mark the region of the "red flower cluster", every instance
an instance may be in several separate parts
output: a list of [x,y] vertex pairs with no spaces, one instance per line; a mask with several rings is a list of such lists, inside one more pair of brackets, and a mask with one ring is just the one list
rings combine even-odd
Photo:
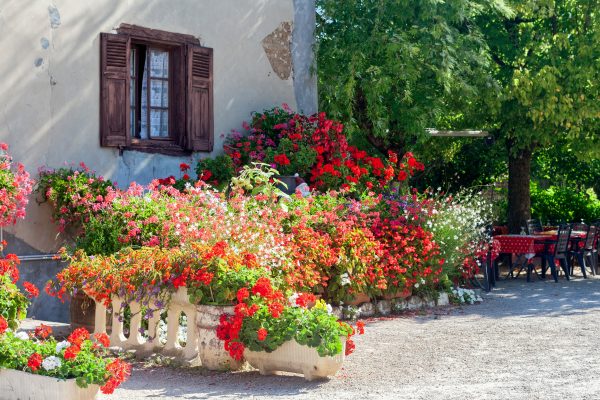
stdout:
[[52,334],[52,328],[49,326],[44,324],[40,324],[39,326],[35,328],[34,333],[35,336],[42,339],[45,339]]
[[12,170],[12,157],[7,153],[8,145],[4,143],[0,143],[0,226],[5,226],[15,224],[17,220],[25,217],[25,209],[28,203],[28,197],[32,190],[33,182],[22,164],[18,163],[16,172]]
[[28,359],[28,363],[27,364],[28,366],[31,370],[33,372],[37,371],[41,365],[43,360],[41,355],[37,353],[33,353]]
[[105,333],[97,333],[95,334],[94,335],[94,339],[104,347],[106,348],[110,347],[110,340],[107,334]]
[[0,335],[4,333],[8,328],[8,324],[5,318],[0,315]]
[[274,156],[274,160],[277,164],[281,166],[285,166],[290,164],[290,160],[288,158],[285,154],[279,154]]
[[75,359],[81,350],[81,346],[83,342],[90,339],[90,335],[86,328],[81,327],[76,329],[68,336],[67,341],[72,344],[65,350],[64,357],[66,360]]
[[39,289],[33,284],[27,281],[26,280],[23,284],[25,290],[29,299],[40,296],[39,295]]
[[9,254],[5,257],[0,259],[0,275],[9,275],[14,284],[19,280],[19,273],[18,266],[20,262],[19,258],[14,254]]
[[[245,318],[253,316],[259,310],[259,305],[255,303],[249,306],[247,302],[250,298],[250,293],[259,297],[261,302],[266,305],[273,318],[279,318],[284,309],[285,300],[282,292],[273,289],[272,284],[269,278],[262,277],[254,284],[250,291],[246,288],[238,289],[237,298],[239,302],[234,309],[234,315],[223,314],[220,319],[220,323],[217,329],[217,337],[224,342],[224,349],[229,352],[231,357],[237,360],[241,360],[245,349],[245,345],[238,341],[240,332]],[[262,327],[257,330],[257,340],[264,341],[267,337],[268,331]]]
[[103,394],[112,394],[117,387],[123,382],[128,379],[131,373],[131,365],[117,358],[113,361],[107,365],[107,372],[109,377],[106,383],[100,388]]

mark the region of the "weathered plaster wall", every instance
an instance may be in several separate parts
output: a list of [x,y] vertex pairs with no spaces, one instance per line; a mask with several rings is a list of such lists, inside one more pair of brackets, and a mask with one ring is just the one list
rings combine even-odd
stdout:
[[[179,162],[193,163],[195,159],[208,156],[205,152],[185,158],[129,152],[120,155],[118,151],[99,147],[99,32],[110,32],[122,23],[127,23],[197,36],[203,45],[214,48],[214,79],[215,153],[221,151],[224,134],[241,125],[251,113],[285,102],[295,108],[300,100],[304,111],[316,111],[316,83],[307,73],[313,57],[305,51],[312,46],[312,38],[306,36],[312,27],[299,29],[298,23],[314,23],[314,0],[59,0],[0,0],[0,137],[0,141],[8,143],[15,160],[23,163],[33,176],[40,166],[60,167],[66,162],[85,161],[92,169],[124,186],[133,181],[147,183],[153,178],[177,174]],[[62,242],[50,220],[50,207],[38,204],[31,198],[27,219],[8,229],[14,237],[6,250],[19,253],[54,252]],[[290,41],[289,46],[276,46],[279,58],[291,60],[290,74],[280,76],[265,51],[262,41],[283,24],[294,31],[285,37]],[[25,276],[47,278],[39,269],[54,270],[49,263],[32,262],[23,264]]]

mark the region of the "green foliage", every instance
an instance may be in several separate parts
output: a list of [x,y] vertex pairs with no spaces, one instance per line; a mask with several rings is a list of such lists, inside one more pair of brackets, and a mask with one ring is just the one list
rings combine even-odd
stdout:
[[0,314],[8,323],[9,328],[16,329],[20,320],[24,319],[26,317],[27,309],[30,303],[26,297],[12,281],[9,275],[5,274],[6,275],[0,275]]
[[574,138],[588,137],[592,139],[598,127],[596,121],[600,113],[600,105],[596,100],[600,94],[599,78],[600,72],[597,66],[597,55],[600,51],[600,14],[596,12],[598,4],[595,0],[563,0],[559,1],[510,1],[516,15],[509,17],[500,17],[492,15],[481,16],[480,23],[497,67],[496,77],[503,89],[498,114],[494,117],[513,150],[539,145],[548,145],[565,137]]
[[212,279],[208,285],[204,284],[189,284],[188,291],[190,302],[195,304],[214,305],[232,305],[236,297],[236,294],[239,289],[255,283],[262,276],[268,275],[267,271],[261,268],[248,268],[242,265],[230,266],[223,258],[214,258],[203,267],[213,275]]
[[235,174],[235,167],[230,156],[225,154],[212,158],[206,158],[199,161],[198,162],[195,168],[198,178],[210,183],[217,189],[221,190],[227,186],[232,178]]
[[377,137],[385,144],[404,149],[425,136],[425,128],[447,126],[459,127],[471,124],[469,111],[479,110],[497,95],[497,87],[489,73],[490,61],[484,37],[476,23],[478,17],[487,13],[506,14],[510,12],[501,0],[456,0],[452,1],[422,0],[397,1],[391,0],[318,0],[318,69],[321,107],[335,119],[340,119],[356,134]]
[[278,196],[286,198],[290,197],[278,188],[278,186],[285,185],[274,177],[280,174],[276,169],[271,168],[269,164],[261,163],[252,163],[251,166],[245,164],[237,177],[232,178],[231,183],[233,188],[239,190],[240,189],[253,196],[257,195]]
[[587,222],[593,222],[600,219],[600,202],[592,188],[585,191],[579,191],[572,187],[551,186],[546,189],[542,189],[534,182],[531,186],[532,217],[545,222],[577,222],[583,220]]
[[[343,346],[341,337],[348,337],[351,333],[351,329],[348,325],[339,323],[337,317],[329,314],[325,305],[319,302],[315,307],[308,309],[301,307],[286,307],[279,318],[272,317],[267,306],[261,306],[255,314],[244,319],[243,325],[240,334],[240,339],[249,350],[271,352],[275,350],[287,341],[294,339],[300,344],[315,348],[320,356],[332,356],[341,353]],[[257,333],[260,328],[266,329],[268,333],[265,339],[261,341],[257,338]]]
[[[293,175],[297,173],[301,176],[308,176],[312,167],[315,163],[317,158],[317,152],[310,146],[306,143],[295,143],[288,138],[282,138],[279,142],[277,148],[268,148],[265,152],[265,162],[276,166],[277,169],[281,175]],[[275,156],[285,154],[289,160],[289,164],[285,165],[277,165],[275,158]]]

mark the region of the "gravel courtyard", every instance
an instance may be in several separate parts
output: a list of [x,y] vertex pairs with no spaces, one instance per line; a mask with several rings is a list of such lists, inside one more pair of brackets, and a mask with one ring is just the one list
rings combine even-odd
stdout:
[[308,382],[297,376],[261,376],[255,371],[232,373],[212,373],[200,369],[136,368],[132,377],[112,397],[98,396],[102,399],[192,399],[216,398],[303,399],[351,399],[374,398],[417,399],[600,399],[600,383],[596,375],[600,370],[600,279],[593,278],[585,280],[576,278],[569,282],[561,279],[558,284],[548,281],[526,282],[522,279],[500,282],[497,288],[479,305],[441,309],[430,313],[374,320],[367,323],[366,334],[356,338],[356,352],[348,358],[343,369],[331,380]]

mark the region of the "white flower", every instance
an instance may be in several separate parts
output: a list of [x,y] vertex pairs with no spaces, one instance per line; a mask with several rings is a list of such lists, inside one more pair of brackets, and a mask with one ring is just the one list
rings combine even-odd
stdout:
[[345,286],[350,284],[351,282],[348,273],[345,273],[340,276],[341,282],[342,285]]
[[71,344],[71,343],[65,340],[66,341],[62,341],[56,344],[56,353],[60,353],[63,349],[68,348]]
[[329,304],[327,304],[327,310],[328,314],[332,314],[333,313],[333,309],[331,305]]
[[420,285],[419,283],[415,283],[414,285],[415,289],[418,289]]
[[50,371],[60,367],[61,365],[61,359],[55,356],[49,356],[43,360],[42,365],[41,363],[42,368],[46,370],[46,371]]
[[297,294],[299,293],[293,293],[288,299],[288,301],[291,307],[296,307],[298,306],[296,302],[297,299],[299,295]]
[[15,337],[16,337],[22,340],[29,340],[29,336],[26,332],[22,331],[21,331],[17,333],[16,332]]

